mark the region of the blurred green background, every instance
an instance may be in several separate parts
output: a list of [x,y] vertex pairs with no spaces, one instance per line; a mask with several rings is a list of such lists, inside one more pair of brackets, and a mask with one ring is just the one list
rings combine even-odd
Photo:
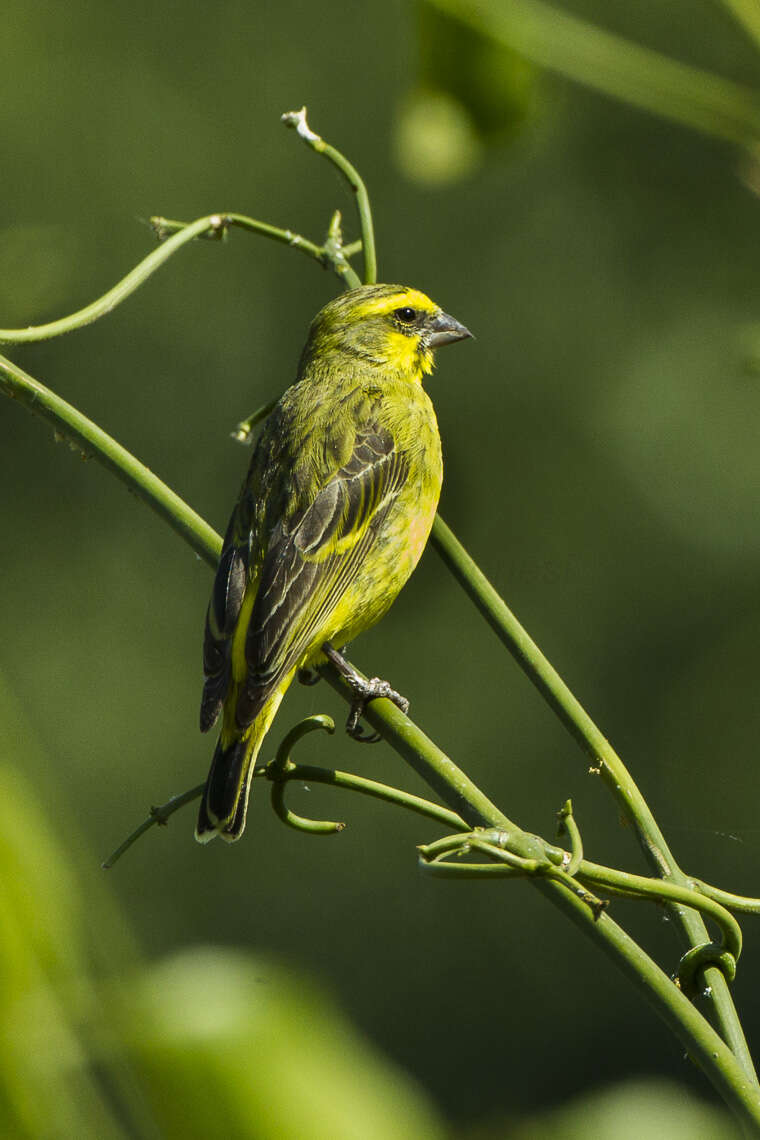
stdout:
[[[335,206],[355,237],[350,198],[334,171],[279,126],[279,113],[308,103],[311,124],[357,163],[373,196],[381,278],[420,286],[471,328],[478,340],[443,354],[431,386],[444,441],[446,474],[441,511],[630,765],[686,870],[736,891],[760,895],[756,760],[760,468],[756,181],[750,153],[577,85],[419,4],[224,3],[206,10],[165,0],[59,4],[6,1],[0,45],[0,326],[21,326],[63,316],[100,295],[151,249],[150,214],[190,220],[213,211],[238,210],[320,239]],[[50,428],[6,400],[0,404],[2,541],[0,951],[3,1014],[0,1121],[7,1136],[211,1136],[223,1119],[231,1136],[568,1136],[591,1108],[547,1110],[626,1079],[640,1083],[597,1095],[595,1137],[616,1136],[643,1112],[674,1113],[667,1135],[732,1136],[721,1116],[698,1116],[708,1088],[630,985],[526,884],[440,883],[416,871],[415,844],[436,836],[427,822],[320,788],[290,793],[303,812],[350,822],[339,838],[311,838],[282,828],[257,787],[242,844],[196,846],[191,807],[145,838],[105,877],[98,864],[155,804],[204,778],[214,742],[197,734],[202,623],[211,580],[208,568],[109,475],[55,443]],[[228,435],[238,420],[290,383],[309,319],[339,288],[335,278],[281,247],[236,231],[227,243],[195,242],[107,319],[62,339],[13,350],[12,358],[103,425],[222,531],[249,457]],[[430,551],[389,617],[353,648],[354,659],[410,696],[414,718],[523,826],[551,837],[556,809],[572,795],[589,858],[642,869],[634,841],[581,755]],[[759,50],[720,2],[567,0],[562,10],[743,85],[757,81]],[[361,750],[339,735],[303,741],[299,756],[422,790],[388,746]],[[735,992],[751,1043],[760,1040],[760,931],[751,918]],[[615,903],[614,913],[672,970],[679,946],[657,911]],[[336,695],[322,686],[289,693],[270,741],[311,711],[345,716]]]

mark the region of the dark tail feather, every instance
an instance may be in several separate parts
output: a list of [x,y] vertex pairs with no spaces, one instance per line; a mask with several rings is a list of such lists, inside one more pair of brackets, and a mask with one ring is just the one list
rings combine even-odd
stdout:
[[218,835],[228,843],[240,838],[245,827],[250,784],[256,759],[262,743],[293,674],[291,673],[283,681],[280,687],[268,699],[242,737],[223,748],[221,738],[217,744],[202,800],[195,835],[199,842],[206,843]]
[[251,759],[250,741],[241,737],[224,749],[220,740],[217,744],[201,802],[195,838],[204,844],[218,834],[228,841],[238,839],[244,829],[249,785],[247,774]]

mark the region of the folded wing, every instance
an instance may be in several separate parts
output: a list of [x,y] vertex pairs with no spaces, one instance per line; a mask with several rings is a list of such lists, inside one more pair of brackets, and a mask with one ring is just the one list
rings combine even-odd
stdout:
[[[242,613],[249,615],[245,643],[245,675],[236,692],[235,721],[241,732],[253,721],[277,686],[300,662],[329,627],[344,596],[373,547],[389,511],[408,477],[408,463],[404,454],[397,450],[391,433],[374,419],[353,430],[353,444],[347,460],[331,474],[307,503],[299,503],[275,523],[265,543],[264,557],[257,557],[251,527],[265,512],[256,513],[254,495],[244,493],[228,528],[208,612],[204,648],[205,685],[201,711],[201,727],[205,730],[214,723],[231,687],[231,642]],[[247,590],[256,590],[252,606],[242,606]]]

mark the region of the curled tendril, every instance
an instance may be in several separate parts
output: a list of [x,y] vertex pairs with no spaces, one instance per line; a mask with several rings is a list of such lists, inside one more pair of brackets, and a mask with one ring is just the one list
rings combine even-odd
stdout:
[[290,758],[290,753],[301,738],[311,732],[321,729],[331,734],[336,730],[332,718],[324,714],[318,714],[304,719],[289,731],[279,746],[274,760],[267,765],[265,771],[266,778],[272,781],[271,801],[274,811],[286,825],[311,834],[334,834],[345,829],[346,823],[336,821],[312,820],[292,812],[285,803],[285,786],[297,773],[297,766]]
[[693,999],[701,993],[698,976],[699,972],[710,966],[720,969],[728,983],[734,982],[737,969],[737,957],[726,948],[723,943],[711,942],[693,948],[684,954],[680,961],[675,978],[675,982],[685,995]]
[[698,995],[700,988],[698,976],[699,972],[712,965],[720,969],[728,983],[733,982],[736,976],[737,964],[742,948],[741,928],[729,913],[724,911],[725,920],[720,923],[722,941],[705,943],[689,950],[681,958],[675,978],[676,983],[685,994],[692,998]]
[[[508,850],[510,837],[507,831],[496,829],[479,829],[445,837],[418,848],[421,865],[435,875],[442,877],[517,877],[542,876],[559,882],[590,908],[596,922],[609,906],[608,900],[602,900],[590,892],[567,871],[545,859],[527,857]],[[456,862],[451,861],[474,852],[486,854],[494,861],[490,863]],[[578,833],[574,843],[575,849],[568,866],[577,858],[578,865],[582,857],[576,850],[581,838]],[[572,815],[569,800],[563,810],[565,821]]]
[[566,833],[570,841],[571,850],[569,859],[563,869],[571,878],[575,876],[583,860],[583,845],[579,829],[573,814],[572,802],[569,798],[557,814],[558,820],[558,835],[562,836]]
[[[497,873],[507,877],[512,876],[521,877],[544,873],[555,870],[550,863],[520,855],[506,848],[510,838],[508,832],[495,829],[485,829],[459,833],[439,839],[430,844],[418,847],[421,865],[433,873],[447,877],[450,872],[454,875],[465,874],[473,877],[485,873]],[[496,860],[496,864],[460,863],[451,861],[474,853],[485,854]]]

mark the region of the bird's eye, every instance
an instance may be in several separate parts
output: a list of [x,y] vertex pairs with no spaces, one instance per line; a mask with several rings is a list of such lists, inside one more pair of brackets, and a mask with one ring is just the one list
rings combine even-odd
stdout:
[[394,316],[403,323],[410,324],[414,322],[417,317],[417,313],[415,309],[410,307],[402,307],[394,310]]

